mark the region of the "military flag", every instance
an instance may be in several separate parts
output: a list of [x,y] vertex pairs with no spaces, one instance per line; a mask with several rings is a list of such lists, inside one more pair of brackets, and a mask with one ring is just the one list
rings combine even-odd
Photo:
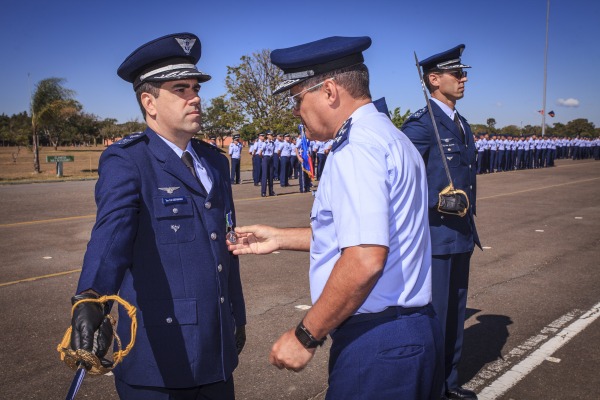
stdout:
[[312,158],[310,156],[308,139],[307,139],[305,134],[303,125],[299,123],[298,127],[300,135],[301,140],[302,152],[302,167],[303,171],[307,173],[310,177],[311,181],[314,180],[314,167],[312,162]]

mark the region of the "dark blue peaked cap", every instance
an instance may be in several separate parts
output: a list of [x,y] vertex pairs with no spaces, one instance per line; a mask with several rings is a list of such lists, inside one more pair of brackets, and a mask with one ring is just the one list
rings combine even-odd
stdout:
[[360,37],[345,37],[335,36],[288,48],[273,50],[270,55],[272,63],[284,71],[283,82],[274,90],[273,95],[285,91],[307,79],[333,70],[364,63],[362,52],[371,46],[371,38],[366,36]]
[[123,80],[133,83],[135,91],[143,82],[160,82],[196,78],[200,83],[210,80],[211,76],[199,71],[195,65],[201,57],[201,42],[196,35],[189,33],[177,33],[160,37],[141,46],[132,52],[118,68],[117,73]]
[[432,56],[419,62],[419,64],[423,69],[424,72],[439,70],[446,70],[466,68],[471,68],[470,66],[462,64],[460,58],[465,48],[465,44],[460,44],[460,45]]

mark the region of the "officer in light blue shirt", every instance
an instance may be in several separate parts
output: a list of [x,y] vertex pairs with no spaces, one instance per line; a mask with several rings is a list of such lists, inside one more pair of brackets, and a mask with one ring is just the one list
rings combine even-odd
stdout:
[[[370,46],[370,38],[333,37],[287,49],[273,50],[271,61],[284,70],[283,82],[274,93],[290,90],[293,113],[303,121],[308,136],[324,142],[335,137],[311,212],[311,228],[281,229],[263,226],[238,227],[239,242],[229,247],[236,254],[258,253],[265,254],[279,249],[310,250],[310,282],[313,305],[298,326],[287,331],[273,346],[269,361],[277,367],[299,371],[305,367],[328,334],[332,336],[327,399],[435,399],[441,392],[441,383],[436,381],[441,332],[431,306],[431,258],[428,226],[427,185],[423,159],[404,134],[395,127],[387,115],[378,111],[372,102],[368,85],[368,72],[361,52]],[[416,348],[409,357],[390,355],[390,349]]]
[[284,140],[280,148],[280,161],[279,159],[280,167],[279,169],[280,173],[280,186],[283,187],[289,186],[288,182],[290,167],[290,157],[292,153],[292,145],[290,142],[290,135],[286,133],[284,136]]
[[273,165],[273,172],[274,180],[280,180],[280,161],[281,151],[283,144],[283,136],[281,133],[277,133],[274,142]]
[[267,140],[262,143],[258,151],[258,153],[261,158],[262,173],[261,184],[261,196],[266,198],[267,188],[269,192],[269,196],[276,196],[276,195],[273,189],[273,172],[274,174],[273,157],[275,146],[272,133],[269,131],[267,134]]
[[242,145],[240,142],[240,134],[235,134],[232,138],[233,140],[229,147],[229,153],[231,160],[231,174],[230,178],[232,184],[240,184],[240,162],[242,149]]

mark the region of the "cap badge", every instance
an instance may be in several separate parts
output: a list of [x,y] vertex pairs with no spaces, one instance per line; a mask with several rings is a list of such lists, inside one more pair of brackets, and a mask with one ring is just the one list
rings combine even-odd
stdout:
[[194,38],[175,38],[175,39],[179,44],[186,54],[187,55],[189,55],[193,46],[195,45],[196,39]]

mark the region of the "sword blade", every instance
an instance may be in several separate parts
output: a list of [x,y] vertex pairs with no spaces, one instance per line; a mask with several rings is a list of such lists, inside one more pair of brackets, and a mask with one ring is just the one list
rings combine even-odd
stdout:
[[65,400],[74,400],[76,395],[80,388],[84,378],[86,374],[86,370],[84,366],[82,364],[77,370],[74,377]]

